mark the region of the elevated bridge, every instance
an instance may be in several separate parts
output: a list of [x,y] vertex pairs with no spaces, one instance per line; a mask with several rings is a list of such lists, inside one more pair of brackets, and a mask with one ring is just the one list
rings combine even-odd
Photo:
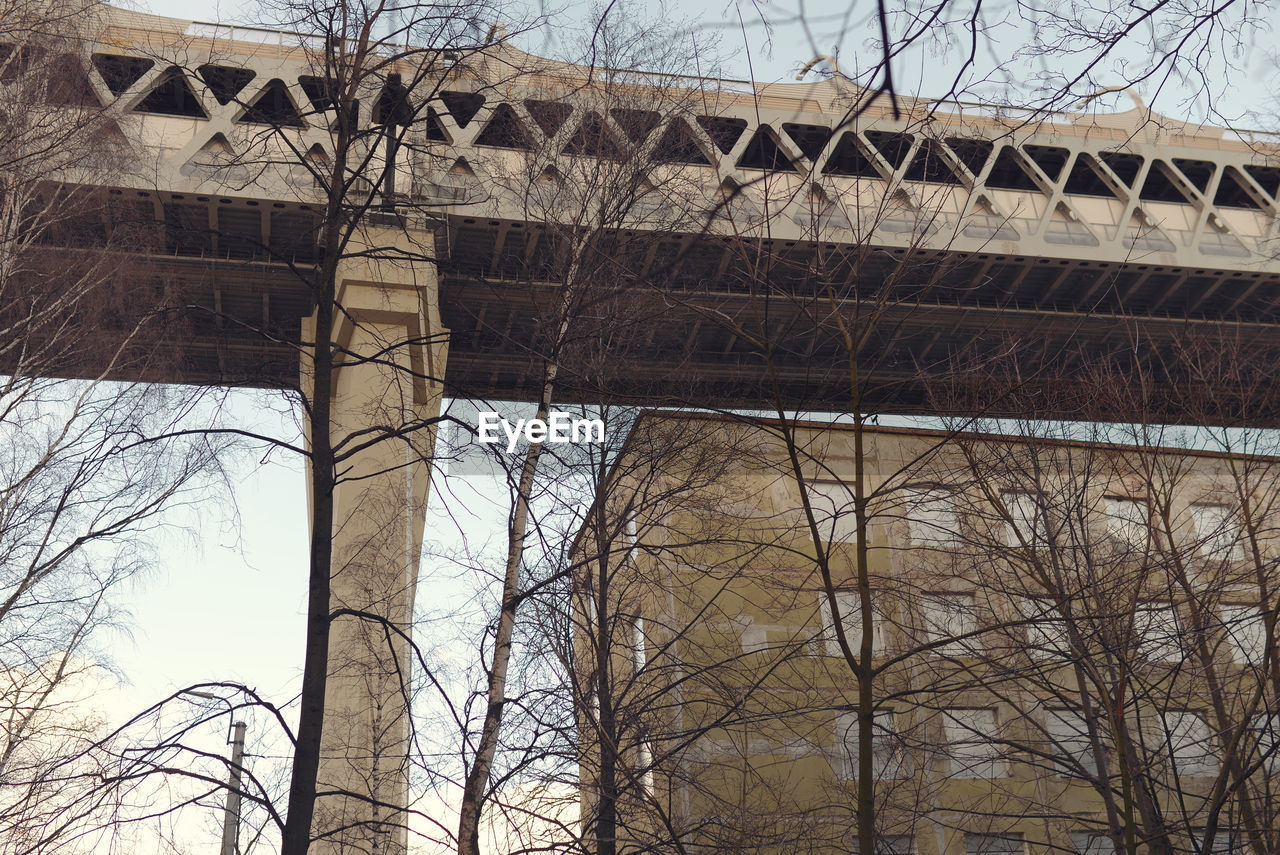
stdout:
[[[529,351],[540,313],[539,277],[554,289],[561,246],[545,237],[547,224],[574,217],[573,164],[593,158],[641,158],[651,176],[616,224],[621,250],[635,279],[661,281],[724,309],[765,284],[798,294],[809,280],[841,283],[851,296],[874,293],[891,276],[927,303],[874,347],[906,367],[936,361],[962,343],[1012,336],[1039,341],[1107,341],[1124,322],[1157,340],[1180,337],[1188,326],[1226,325],[1246,336],[1273,337],[1280,290],[1277,232],[1280,165],[1266,141],[1134,110],[1120,114],[1064,114],[1033,124],[978,106],[907,101],[900,119],[881,101],[847,122],[856,91],[839,77],[811,83],[767,84],[630,75],[607,102],[582,86],[586,72],[499,46],[470,73],[438,82],[429,94],[428,115],[395,156],[395,197],[434,211],[441,317],[451,333],[447,381],[455,395],[521,399],[536,393],[541,367]],[[290,134],[296,150],[318,164],[330,157],[332,112],[300,38],[266,31],[120,13],[108,41],[83,58],[86,85],[121,114],[121,129],[147,153],[138,180],[114,188],[122,216],[151,217],[167,224],[169,258],[221,326],[198,329],[187,354],[187,376],[221,383],[294,383],[297,351],[251,332],[265,324],[282,340],[293,337],[310,299],[285,263],[316,260],[317,192],[308,170],[286,154],[271,164],[247,153],[269,124]],[[642,398],[676,361],[722,403],[749,405],[759,397],[760,363],[749,344],[693,311],[671,313],[610,389]],[[802,404],[847,399],[847,381],[819,369],[832,345],[811,341],[778,359]],[[901,387],[884,404],[905,409],[927,407],[920,390]],[[378,121],[379,94],[358,106],[360,122]],[[775,305],[777,329],[795,324]],[[242,312],[245,326],[225,321]]]

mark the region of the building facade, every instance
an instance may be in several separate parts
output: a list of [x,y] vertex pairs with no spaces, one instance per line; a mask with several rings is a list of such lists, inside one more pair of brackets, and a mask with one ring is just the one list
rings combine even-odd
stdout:
[[[1277,687],[1274,502],[1280,497],[1280,459],[1262,453],[1263,434],[1191,432],[1154,441],[1137,429],[1034,426],[1008,435],[650,415],[640,421],[618,465],[602,513],[588,521],[576,548],[577,681],[586,696],[579,724],[585,826],[623,851],[857,852],[860,823],[871,822],[876,852],[926,855],[1279,852],[1275,752]],[[1165,446],[1178,439],[1200,443],[1196,451]]]

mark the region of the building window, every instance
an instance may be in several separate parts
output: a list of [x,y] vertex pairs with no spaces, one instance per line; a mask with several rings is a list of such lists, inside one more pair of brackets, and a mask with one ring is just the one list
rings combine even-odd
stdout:
[[1218,772],[1218,764],[1212,738],[1213,734],[1206,721],[1198,714],[1186,711],[1164,711],[1161,716],[1164,731],[1162,735],[1165,742],[1167,756],[1172,760],[1177,774],[1182,777],[1215,776]]
[[856,518],[854,511],[854,498],[851,488],[842,482],[828,481],[813,481],[805,485],[819,534],[824,542],[857,542]]
[[1243,558],[1243,545],[1238,524],[1230,510],[1225,505],[1192,505],[1191,510],[1192,530],[1196,543],[1196,549],[1203,557],[1214,560],[1239,560]]
[[997,724],[995,711],[990,709],[953,709],[943,713],[944,734],[946,739],[952,775],[961,778],[994,778],[1007,776],[1007,768],[998,739]]
[[1050,751],[1057,758],[1056,767],[1060,777],[1094,776],[1097,768],[1086,722],[1077,711],[1065,709],[1049,709],[1045,715],[1045,733],[1051,744]]
[[[909,835],[885,835],[875,837],[875,855],[915,855],[914,838]],[[859,852],[858,843],[855,836],[849,842],[848,851],[854,855]]]
[[908,835],[887,835],[878,838],[876,842],[876,855],[915,855],[914,838]]
[[1006,543],[1012,547],[1029,546],[1037,548],[1042,547],[1047,543],[1047,528],[1045,524],[1044,514],[1035,495],[1030,493],[1016,492],[1002,494],[1002,503],[1009,520],[1006,526]]
[[1072,850],[1075,855],[1114,855],[1117,851],[1114,843],[1107,835],[1094,832],[1073,832],[1071,836],[1072,842]]
[[1020,600],[1018,604],[1021,615],[1025,621],[1026,643],[1027,654],[1034,658],[1053,659],[1066,659],[1070,654],[1070,649],[1066,623],[1064,619],[1052,603],[1045,600],[1027,597]]
[[768,629],[766,625],[756,624],[751,616],[745,616],[735,621],[733,625],[740,628],[742,649],[745,655],[763,651],[768,649]]
[[734,763],[740,762],[743,756],[743,752],[737,749],[731,739],[713,737],[707,734],[701,734],[690,747],[686,756],[693,763],[705,765],[719,765],[725,762]]
[[959,538],[959,526],[954,495],[941,489],[917,492],[912,498],[907,514],[910,540],[913,545],[928,546],[947,546],[955,544]]
[[1150,530],[1149,526],[1148,509],[1146,502],[1122,498],[1106,498],[1105,505],[1108,534],[1125,547],[1132,550],[1145,550],[1148,544]]
[[1022,835],[993,835],[965,833],[965,855],[1025,855],[1025,845]]
[[[860,599],[857,591],[836,591],[835,597],[846,639],[852,651],[857,654],[861,646],[862,626]],[[822,629],[821,642],[825,655],[838,657],[842,655],[832,620],[831,607],[827,595],[821,594],[818,600],[818,607]],[[872,649],[874,655],[880,655],[884,648],[884,630],[883,621],[873,611],[872,632]]]
[[1280,716],[1271,716],[1263,714],[1253,720],[1253,730],[1256,740],[1257,756],[1249,758],[1246,768],[1251,768],[1256,761],[1268,776],[1280,776]]
[[1135,614],[1135,634],[1140,655],[1152,662],[1169,662],[1178,661],[1181,657],[1181,636],[1179,631],[1177,610],[1171,603],[1163,602],[1140,603]]
[[1221,608],[1222,620],[1230,646],[1233,663],[1256,665],[1263,663],[1266,640],[1265,624],[1262,613],[1258,607],[1245,605],[1223,605]]
[[[877,781],[904,778],[900,743],[894,730],[893,713],[880,713],[874,718],[872,740],[872,775]],[[832,759],[837,776],[844,780],[856,780],[859,761],[859,729],[857,713],[845,711],[838,714],[835,726],[835,755]]]
[[637,616],[630,621],[631,627],[631,646],[633,665],[636,675],[645,670],[647,662],[646,635],[643,617]]
[[974,594],[935,593],[923,595],[922,602],[927,643],[939,645],[933,648],[935,654],[947,656],[975,655],[982,646],[975,635],[978,625]]
[[1203,855],[1243,855],[1252,851],[1247,845],[1243,835],[1230,828],[1219,827],[1215,830],[1212,840],[1208,839],[1208,829],[1196,829],[1194,833],[1197,838],[1199,845],[1198,851]]

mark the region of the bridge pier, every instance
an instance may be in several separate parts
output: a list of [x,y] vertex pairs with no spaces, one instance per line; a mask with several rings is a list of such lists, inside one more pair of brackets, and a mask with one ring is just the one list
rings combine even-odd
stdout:
[[[331,625],[325,719],[313,830],[316,853],[398,855],[407,849],[411,677],[412,659],[405,635],[410,632],[436,431],[427,421],[439,415],[447,344],[439,317],[435,266],[385,260],[386,248],[405,244],[401,230],[373,228],[360,236],[373,258],[351,258],[339,271],[333,340],[336,356],[333,383],[332,441],[337,455],[330,610],[351,609],[366,616],[340,616]],[[303,321],[303,342],[315,342],[313,317]],[[303,389],[310,389],[309,360],[303,358]],[[430,233],[413,236],[430,244]]]

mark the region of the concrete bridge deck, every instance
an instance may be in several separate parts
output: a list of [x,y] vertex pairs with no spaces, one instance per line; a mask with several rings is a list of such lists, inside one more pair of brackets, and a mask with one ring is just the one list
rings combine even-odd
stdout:
[[[1103,349],[1121,327],[1174,342],[1188,324],[1278,343],[1280,163],[1267,143],[1209,127],[1194,127],[1137,108],[1121,114],[1059,114],[1034,124],[978,106],[909,101],[899,119],[879,101],[848,120],[858,91],[839,77],[811,83],[766,84],[630,75],[604,93],[583,84],[585,71],[498,46],[425,94],[428,118],[396,156],[394,204],[428,213],[439,265],[440,312],[451,334],[448,382],[454,395],[526,399],[538,385],[538,361],[530,351],[543,301],[562,273],[564,248],[546,236],[578,218],[572,183],[594,161],[641,163],[636,200],[612,224],[613,249],[640,291],[676,293],[660,326],[632,342],[627,373],[608,381],[611,394],[646,399],[674,366],[702,378],[701,396],[747,407],[760,398],[760,360],[748,343],[705,318],[707,306],[747,321],[769,294],[772,326],[803,346],[782,349],[778,363],[800,402],[839,401],[848,385],[823,359],[835,355],[802,328],[815,292],[833,283],[847,301],[875,298],[892,281],[908,320],[874,347],[908,379],[918,366],[999,341],[1088,342]],[[316,262],[319,195],[310,172],[285,153],[264,154],[263,138],[282,129],[294,149],[319,164],[329,156],[328,106],[301,39],[280,34],[119,12],[104,42],[82,56],[85,86],[114,111],[147,168],[109,188],[118,217],[166,224],[166,267],[210,313],[196,323],[183,359],[190,380],[271,385],[296,382],[296,327],[311,305],[298,271]],[[867,404],[902,409],[928,408],[922,391],[907,384]],[[360,104],[359,121],[374,122],[379,92]]]

